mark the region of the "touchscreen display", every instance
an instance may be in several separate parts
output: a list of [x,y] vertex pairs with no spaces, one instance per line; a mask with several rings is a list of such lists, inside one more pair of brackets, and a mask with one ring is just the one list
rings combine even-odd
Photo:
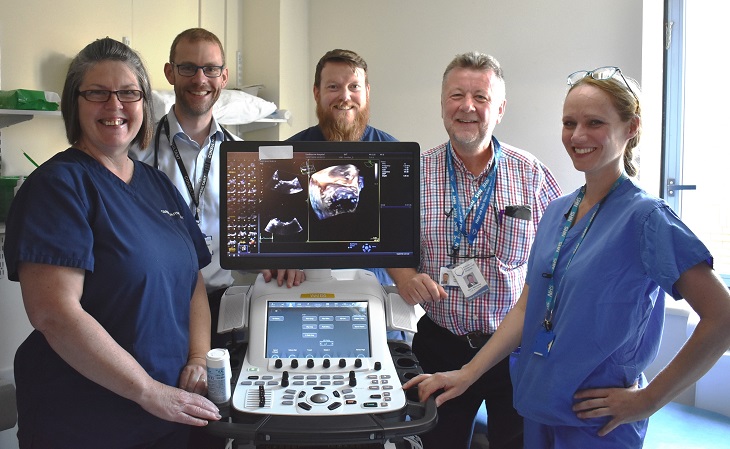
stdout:
[[356,357],[367,358],[371,356],[370,351],[368,308],[368,301],[269,301],[267,309],[266,358],[352,358]]

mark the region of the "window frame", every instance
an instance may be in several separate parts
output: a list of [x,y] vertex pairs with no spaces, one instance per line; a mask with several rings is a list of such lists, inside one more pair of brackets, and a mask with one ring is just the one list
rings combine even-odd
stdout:
[[[661,196],[681,218],[683,196],[682,191],[696,187],[682,184],[682,173],[684,142],[685,84],[685,28],[686,0],[664,0],[664,32],[663,85],[661,165],[659,192]],[[730,273],[719,273],[726,285],[730,286]]]

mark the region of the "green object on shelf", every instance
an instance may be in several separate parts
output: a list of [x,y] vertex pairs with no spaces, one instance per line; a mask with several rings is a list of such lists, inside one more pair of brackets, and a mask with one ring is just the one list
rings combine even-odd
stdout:
[[28,160],[29,161],[34,165],[34,167],[38,168],[40,166],[25,152],[23,152],[23,154]]
[[0,222],[5,222],[9,208],[14,196],[14,190],[17,184],[19,177],[5,176],[0,177]]
[[48,101],[45,91],[21,89],[16,90],[0,91],[0,109],[32,110],[51,111],[56,111],[59,107],[59,102]]

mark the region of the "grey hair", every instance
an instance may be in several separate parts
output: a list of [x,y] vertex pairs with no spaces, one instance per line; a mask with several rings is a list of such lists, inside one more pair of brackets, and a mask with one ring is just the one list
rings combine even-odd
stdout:
[[82,135],[78,110],[79,89],[88,71],[98,63],[106,61],[118,61],[126,64],[135,76],[143,94],[143,120],[139,131],[131,143],[145,149],[151,141],[154,127],[150,83],[148,75],[140,56],[128,46],[116,40],[107,37],[95,41],[89,44],[74,57],[67,72],[61,99],[61,108],[68,141],[72,145],[79,141]]

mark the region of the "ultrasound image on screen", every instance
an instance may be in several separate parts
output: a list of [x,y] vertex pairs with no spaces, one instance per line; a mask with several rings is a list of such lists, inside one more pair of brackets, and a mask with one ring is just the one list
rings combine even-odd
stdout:
[[339,358],[370,357],[370,345],[367,301],[334,302],[330,301],[273,301],[268,303],[267,317],[266,358]]
[[[228,164],[227,178],[234,180],[227,185],[227,219],[230,224],[228,255],[256,253],[306,252],[311,245],[319,245],[322,251],[343,252],[351,242],[378,247],[382,238],[382,213],[380,184],[383,178],[380,173],[381,163],[374,159],[348,159],[347,164],[337,159],[310,157],[305,154],[298,154],[294,159],[247,162],[247,157],[254,157],[249,154],[233,154]],[[255,214],[259,232],[255,242],[248,242],[242,247],[236,233],[240,227],[240,221],[251,213]],[[242,185],[246,182],[254,184],[251,189]]]
[[419,147],[414,142],[272,142],[236,141],[221,143],[221,163],[225,168],[221,175],[221,263],[227,269],[258,270],[262,267],[277,268],[290,267],[293,259],[300,268],[414,267],[418,264],[420,210],[419,205]]
[[320,221],[341,214],[355,212],[360,198],[360,192],[364,186],[363,178],[359,174],[358,168],[353,163],[328,167],[313,174],[310,179],[309,186],[309,196],[311,207]]
[[278,170],[272,174],[271,178],[267,182],[267,187],[272,190],[285,194],[292,195],[301,192],[303,189],[296,175],[289,173],[284,173],[280,174]]

